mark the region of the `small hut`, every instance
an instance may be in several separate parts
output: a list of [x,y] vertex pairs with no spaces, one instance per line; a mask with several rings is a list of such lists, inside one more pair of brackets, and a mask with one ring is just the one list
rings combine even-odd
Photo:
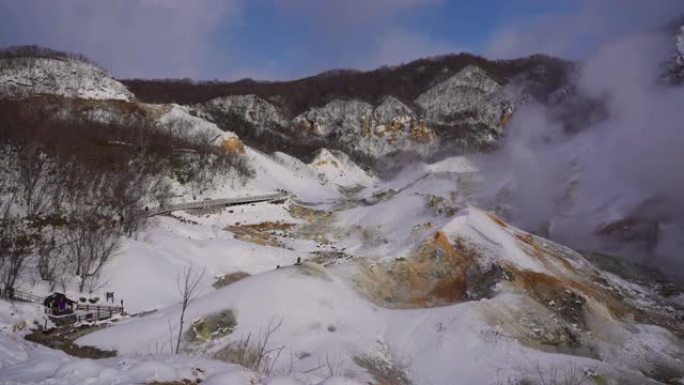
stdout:
[[70,299],[64,294],[56,292],[45,298],[43,304],[46,308],[50,310],[51,314],[56,315],[62,315],[74,313],[77,302]]

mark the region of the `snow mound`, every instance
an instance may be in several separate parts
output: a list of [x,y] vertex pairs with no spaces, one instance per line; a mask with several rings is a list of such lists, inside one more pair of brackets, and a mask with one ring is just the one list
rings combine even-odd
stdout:
[[474,173],[478,172],[476,165],[468,158],[464,156],[458,156],[456,157],[450,157],[432,164],[426,166],[427,170],[433,173]]
[[367,186],[371,185],[377,182],[376,178],[370,175],[356,164],[350,157],[342,152],[333,150],[321,149],[309,166],[315,169],[322,180],[345,187],[349,187],[358,185]]
[[157,121],[159,124],[172,130],[176,135],[181,136],[204,135],[213,138],[213,143],[220,144],[229,139],[236,139],[237,135],[232,132],[219,129],[217,125],[199,117],[191,115],[189,107],[173,104],[165,107],[167,111],[161,115]]
[[104,70],[92,64],[76,60],[56,58],[20,58],[0,58],[0,97],[8,97],[19,98],[37,94],[50,94],[75,98],[104,100],[109,99],[131,101],[135,99],[132,93],[121,83],[113,78]]

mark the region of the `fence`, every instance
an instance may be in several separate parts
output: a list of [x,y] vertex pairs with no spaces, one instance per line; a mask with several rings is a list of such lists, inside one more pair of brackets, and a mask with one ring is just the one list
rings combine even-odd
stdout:
[[13,289],[6,289],[4,290],[0,290],[0,298],[4,298],[11,301],[15,301],[31,303],[37,303],[42,304],[43,298],[30,293],[17,290]]

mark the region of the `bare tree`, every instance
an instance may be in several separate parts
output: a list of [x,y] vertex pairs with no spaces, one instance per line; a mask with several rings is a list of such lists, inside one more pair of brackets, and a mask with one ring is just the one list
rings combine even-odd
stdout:
[[40,241],[40,233],[27,226],[26,222],[20,218],[12,215],[11,207],[15,197],[11,196],[6,200],[0,203],[0,277],[5,290],[13,290],[17,280],[22,274],[34,248]]
[[118,248],[119,244],[120,235],[115,225],[107,218],[100,215],[95,211],[90,214],[85,214],[80,218],[74,221],[70,224],[65,232],[66,248],[71,261],[75,264],[76,271],[75,274],[80,278],[79,289],[82,293],[87,284],[92,284],[90,281],[97,279],[101,270],[104,265]]
[[180,346],[184,322],[184,317],[187,307],[195,298],[198,293],[199,285],[205,273],[204,269],[200,271],[197,270],[191,265],[185,268],[182,273],[178,275],[177,282],[178,288],[181,299],[181,305],[180,324],[176,344],[175,353],[178,354],[180,350]]
[[18,172],[18,183],[22,197],[26,206],[26,216],[31,217],[41,213],[49,202],[50,192],[49,170],[50,164],[48,157],[40,149],[38,143],[34,142],[20,148],[16,161]]

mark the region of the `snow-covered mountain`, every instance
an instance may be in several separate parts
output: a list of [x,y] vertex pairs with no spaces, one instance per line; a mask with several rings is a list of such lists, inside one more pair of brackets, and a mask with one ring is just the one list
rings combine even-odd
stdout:
[[529,102],[558,103],[563,99],[552,96],[566,90],[575,67],[572,63],[543,56],[507,61],[490,61],[474,56],[462,54],[420,60],[397,67],[367,72],[351,71],[330,72],[291,82],[255,82],[246,80],[233,83],[200,83],[196,84],[131,80],[125,82],[141,99],[150,102],[171,101],[193,105],[197,112],[223,129],[235,132],[251,145],[270,152],[286,146],[293,155],[309,159],[318,150],[325,147],[334,147],[365,163],[390,155],[413,152],[423,158],[434,158],[445,152],[472,152],[495,146],[509,119],[517,107]]
[[[54,326],[39,305],[0,300],[0,384],[114,384],[118,383],[287,385],[550,384],[563,383],[609,385],[675,384],[684,382],[684,289],[657,271],[614,256],[577,251],[520,228],[488,209],[506,213],[505,207],[485,207],[478,190],[488,182],[482,155],[448,156],[436,161],[419,160],[385,180],[359,161],[415,152],[426,159],[453,146],[472,150],[491,147],[525,103],[541,103],[560,116],[580,98],[568,83],[572,65],[541,56],[497,63],[466,55],[422,60],[403,66],[371,72],[334,72],[290,83],[235,83],[254,92],[224,93],[204,100],[155,102],[139,94],[136,100],[123,85],[140,86],[134,81],[119,83],[86,62],[69,58],[4,58],[13,70],[0,74],[0,89],[4,97],[49,121],[99,123],[128,122],[180,138],[201,138],[204,145],[230,153],[250,172],[219,170],[199,185],[171,175],[164,203],[144,196],[150,206],[287,192],[287,198],[276,201],[193,209],[150,218],[145,227],[122,238],[118,252],[102,267],[99,284],[88,293],[79,293],[73,272],[66,272],[60,289],[72,298],[104,305],[104,293],[114,293],[128,313],[103,322],[81,322],[81,328],[57,328],[44,335],[38,325]],[[190,265],[198,275],[197,291],[186,309],[178,302],[183,273]],[[402,83],[402,87],[374,86],[351,95],[337,82],[394,79]],[[54,290],[36,274],[25,274],[16,287],[42,297]],[[177,168],[211,160],[211,152],[199,157],[193,148],[173,148],[182,154],[167,161]],[[506,193],[514,181],[502,177],[493,191],[497,203],[513,204]],[[319,81],[334,90],[315,100],[296,101]],[[96,149],[112,145],[136,151],[133,143],[97,143]],[[573,178],[564,178],[562,188],[573,183]],[[16,88],[19,73],[25,86]]]

